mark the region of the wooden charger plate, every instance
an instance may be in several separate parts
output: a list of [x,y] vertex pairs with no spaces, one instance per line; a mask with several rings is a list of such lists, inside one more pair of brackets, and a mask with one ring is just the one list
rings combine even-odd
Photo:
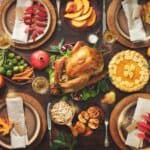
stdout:
[[[47,126],[46,123],[46,118],[45,113],[41,105],[36,99],[29,95],[24,93],[16,93],[19,95],[23,98],[24,102],[25,116],[27,129],[28,131],[28,135],[29,141],[28,145],[29,147],[33,147],[38,144],[39,144],[43,137],[46,131]],[[0,136],[0,145],[5,148],[10,149],[12,149],[10,143],[10,136],[5,136],[7,137]],[[0,106],[0,116],[3,117],[7,117],[7,113],[5,101],[4,99],[1,99]]]
[[[34,49],[40,46],[46,42],[52,35],[55,29],[56,25],[56,15],[55,10],[52,4],[49,0],[41,0],[41,2],[46,8],[47,12],[49,12],[48,17],[48,25],[45,30],[43,35],[41,36],[34,42],[31,40],[30,39],[28,43],[24,43],[14,42],[12,44],[13,47],[18,48],[24,50],[29,50]],[[15,20],[15,16],[16,0],[5,0],[0,7],[0,32],[2,32],[8,34],[10,36],[12,33]]]
[[118,128],[118,120],[120,117],[120,115],[124,109],[125,108],[128,106],[134,104],[132,103],[136,103],[138,98],[141,97],[147,99],[149,99],[150,101],[150,94],[138,93],[137,94],[133,94],[124,98],[116,105],[111,114],[110,119],[110,132],[114,141],[118,147],[122,150],[129,150],[130,148],[124,144],[126,143],[123,142],[123,138],[120,135]]
[[[150,41],[139,42],[133,43],[135,42],[130,41],[129,33],[127,21],[125,14],[121,5],[122,0],[112,0],[112,1],[109,6],[107,13],[107,22],[109,30],[113,32],[116,36],[118,41],[119,42],[125,46],[132,48],[140,48],[150,46]],[[148,34],[149,36],[150,34],[148,32],[150,28],[150,26],[148,25],[143,27],[145,27],[146,34],[147,32]]]

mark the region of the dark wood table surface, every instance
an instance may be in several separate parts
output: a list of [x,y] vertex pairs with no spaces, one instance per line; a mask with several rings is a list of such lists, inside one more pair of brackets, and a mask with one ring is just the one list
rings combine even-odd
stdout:
[[[52,37],[47,43],[37,49],[43,49],[43,50],[51,45],[59,42],[61,38],[65,38],[66,43],[67,42],[74,42],[78,40],[83,40],[87,43],[87,37],[90,33],[94,33],[98,31],[100,28],[100,32],[102,28],[102,20],[99,20],[96,25],[92,28],[88,30],[76,30],[72,29],[62,18],[63,24],[61,32],[56,30]],[[101,125],[99,129],[95,131],[93,135],[89,137],[79,137],[78,139],[78,143],[77,150],[104,150],[104,125]],[[15,89],[16,91],[28,93],[29,94],[36,98],[41,104],[46,112],[47,103],[52,99],[50,95],[49,94],[43,95],[36,94],[32,89],[31,85],[19,86],[15,86],[7,82],[6,87],[5,89],[0,91],[0,97],[4,96],[10,88],[11,89]],[[112,53],[106,56],[105,57],[105,69],[107,69],[107,65],[109,61],[115,53],[121,50],[126,49],[128,48],[126,47],[125,47],[116,42],[111,48],[112,49]],[[48,134],[48,130],[40,144],[36,147],[31,149],[34,150],[50,150],[48,142],[49,139]],[[91,105],[95,104],[99,105],[101,96],[104,96],[102,95],[99,96],[86,102],[75,102],[78,106],[83,108],[88,106]],[[129,94],[122,92],[121,92],[115,88],[111,85],[110,84],[111,90],[114,90],[117,94],[117,101],[116,103],[120,101],[121,99]],[[95,0],[91,0],[95,5],[98,12],[99,17],[101,16],[102,12],[102,0],[97,1],[95,4]],[[28,59],[30,54],[33,52],[29,51],[14,50],[18,53]],[[111,142],[110,146],[107,150],[118,150],[117,146],[114,143],[110,135],[110,142]],[[44,71],[43,71],[36,71],[36,76],[41,75],[47,76],[46,75]],[[63,15],[64,5],[65,7],[66,0],[62,0],[62,10],[61,14]],[[145,55],[146,55],[146,49],[142,48],[144,49],[137,50]],[[147,86],[141,91],[143,92],[147,92],[149,91],[149,87]],[[101,39],[102,35],[101,31],[98,35]],[[52,2],[55,6],[54,0]],[[99,44],[100,46],[101,44],[101,40]],[[0,148],[0,150],[3,150],[3,148]],[[109,6],[109,3],[106,5]]]

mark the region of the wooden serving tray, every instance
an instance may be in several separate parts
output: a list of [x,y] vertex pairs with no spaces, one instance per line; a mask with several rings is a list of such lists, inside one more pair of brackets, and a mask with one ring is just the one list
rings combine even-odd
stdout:
[[[46,33],[38,40],[34,42],[24,43],[19,43],[13,42],[12,45],[13,47],[18,48],[24,50],[31,50],[37,48],[42,45],[46,42],[48,41],[48,40],[52,35],[55,29],[56,25],[56,15],[55,10],[52,4],[49,0],[42,0],[42,2],[47,8],[50,13],[50,20],[51,24],[49,26],[47,30],[46,28]],[[5,33],[9,35],[8,32],[12,33],[13,28],[15,19],[15,12],[16,4],[16,0],[7,0],[3,1],[0,7],[0,31],[1,33]]]
[[124,150],[129,150],[129,147],[125,145],[125,144],[122,140],[119,134],[118,127],[118,119],[123,109],[130,104],[134,102],[137,102],[137,99],[140,97],[148,99],[150,99],[150,94],[138,93],[134,94],[133,94],[124,98],[116,105],[111,114],[110,119],[110,127],[109,125],[111,135],[114,141],[119,148],[119,149]]
[[[107,13],[107,22],[109,30],[113,32],[117,37],[118,42],[119,42],[125,46],[127,47],[134,48],[139,48],[146,47],[150,46],[150,41],[139,42],[133,43],[129,38],[129,34],[127,20],[124,13],[123,9],[121,5],[122,0],[112,0],[112,1],[109,6]],[[149,26],[148,28],[150,28]],[[147,30],[146,28],[145,30]]]

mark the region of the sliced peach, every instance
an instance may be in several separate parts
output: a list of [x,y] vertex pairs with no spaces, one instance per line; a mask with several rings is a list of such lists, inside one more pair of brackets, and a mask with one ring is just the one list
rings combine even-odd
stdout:
[[77,10],[77,6],[75,2],[74,1],[70,1],[68,2],[67,2],[65,11],[68,13],[76,12]]
[[91,15],[88,19],[86,25],[87,27],[91,26],[95,23],[96,19],[96,13],[94,9],[93,10]]
[[82,9],[78,11],[73,13],[66,13],[64,16],[64,17],[69,19],[73,19],[80,16],[82,14],[83,10]]
[[93,9],[94,8],[90,7],[89,11],[85,14],[75,18],[74,20],[77,21],[82,21],[87,19],[91,16]]
[[86,14],[88,12],[90,5],[89,0],[82,0],[83,5],[84,9],[83,14]]
[[77,7],[76,11],[78,11],[82,9],[83,7],[83,5],[82,0],[74,0],[74,4],[75,3]]
[[87,22],[86,20],[81,21],[77,21],[73,20],[71,22],[72,26],[77,27],[75,28],[80,28],[85,26]]

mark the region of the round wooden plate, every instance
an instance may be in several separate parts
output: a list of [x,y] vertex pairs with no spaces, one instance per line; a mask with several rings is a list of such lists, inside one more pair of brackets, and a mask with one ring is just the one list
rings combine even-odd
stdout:
[[[40,143],[46,131],[47,126],[45,113],[40,103],[33,97],[25,93],[16,93],[19,95],[23,98],[24,102],[25,113],[26,123],[28,131],[29,143],[28,142],[29,147],[33,147]],[[9,136],[5,137],[0,136],[0,145],[6,148],[11,149],[10,142],[10,138]],[[6,108],[5,101],[4,99],[0,99],[0,116],[5,116],[6,118]]]
[[[15,21],[15,17],[16,11],[15,13],[16,4],[16,0],[11,0],[13,1],[9,1],[11,2],[7,4],[4,9],[2,15],[2,23],[4,30],[6,33],[7,34],[11,37],[12,34]],[[45,7],[45,11],[46,10],[48,15],[47,16],[48,20],[47,21],[47,25],[44,30],[44,33],[38,36],[35,40],[34,42],[30,37],[27,43],[32,43],[37,41],[41,39],[47,32],[51,25],[51,15],[48,8],[47,7],[41,0],[40,3],[41,4]],[[22,42],[17,41],[15,41],[16,43],[25,44],[27,44]],[[12,16],[13,14],[13,18]],[[11,23],[10,21],[11,19]]]
[[[49,18],[48,25],[44,32],[46,32],[34,42],[31,40],[27,43],[21,43],[13,42],[12,45],[13,47],[18,48],[24,50],[29,50],[37,48],[43,44],[51,37],[53,32],[54,32],[56,25],[56,15],[55,10],[52,4],[49,0],[41,0],[41,2],[46,8],[49,13]],[[12,32],[15,20],[15,14],[16,0],[11,1],[7,0],[5,0],[0,7],[0,32],[2,32],[8,34],[10,36]]]
[[[41,121],[40,123],[40,118],[38,113],[32,105],[25,101],[24,102],[24,106],[25,116],[26,124],[28,132],[28,138],[29,140],[27,145],[29,145],[33,143],[36,139],[37,138],[40,131]],[[12,149],[10,142],[10,136],[5,136],[7,137],[0,136],[0,145],[5,148],[10,149]],[[7,114],[6,104],[3,100],[3,102],[0,106],[0,116],[5,118]]]
[[145,98],[150,100],[150,94],[138,93],[137,94],[133,94],[124,98],[116,105],[111,114],[110,119],[110,132],[114,141],[118,147],[122,150],[128,150],[129,148],[129,147],[125,145],[125,144],[120,136],[118,129],[118,120],[121,113],[124,109],[126,107],[129,105],[130,105],[135,102],[137,102],[137,99],[140,97]]
[[[120,0],[112,0],[112,1],[109,6],[107,13],[107,22],[109,30],[116,34],[118,42],[119,42],[124,45],[131,48],[138,48],[150,46],[150,41],[138,42],[135,43],[131,41],[130,40],[128,27],[127,20],[126,18],[122,7],[121,4],[122,1]],[[147,33],[149,26],[145,26],[146,33]]]

